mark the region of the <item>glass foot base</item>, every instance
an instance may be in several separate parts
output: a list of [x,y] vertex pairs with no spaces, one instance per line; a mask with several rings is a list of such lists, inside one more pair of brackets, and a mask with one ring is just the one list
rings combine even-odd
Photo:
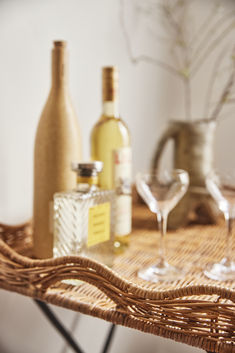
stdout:
[[211,264],[207,266],[206,270],[204,272],[205,276],[206,276],[211,279],[219,281],[235,280],[235,263],[227,260],[228,259],[224,259],[219,263]]
[[178,280],[184,277],[185,273],[183,270],[170,265],[166,262],[162,262],[164,263],[159,263],[150,267],[143,269],[138,271],[138,277],[139,277],[144,280],[156,283],[162,281],[170,282]]

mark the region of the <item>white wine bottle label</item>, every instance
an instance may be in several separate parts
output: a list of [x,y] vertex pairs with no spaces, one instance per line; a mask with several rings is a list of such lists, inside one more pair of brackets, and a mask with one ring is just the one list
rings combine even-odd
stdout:
[[114,187],[116,191],[116,207],[115,230],[115,235],[124,236],[131,233],[132,209],[131,185],[132,167],[132,159],[131,148],[127,147],[113,150],[113,181]]

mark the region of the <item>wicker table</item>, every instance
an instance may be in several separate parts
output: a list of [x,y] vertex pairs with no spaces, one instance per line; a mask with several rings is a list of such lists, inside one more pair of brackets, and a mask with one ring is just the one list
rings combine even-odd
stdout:
[[[154,216],[148,213],[145,206],[139,206],[134,208],[134,229],[129,249],[123,254],[116,257],[114,266],[112,270],[94,261],[81,257],[66,257],[57,259],[39,260],[30,259],[31,249],[31,229],[30,224],[14,227],[0,225],[0,288],[23,294],[46,303],[50,303],[109,321],[114,324],[118,324],[168,338],[213,352],[235,352],[235,281],[221,283],[206,279],[202,274],[202,270],[208,262],[220,260],[223,254],[225,237],[225,230],[223,222],[220,226],[192,226],[186,229],[168,233],[167,238],[167,256],[170,262],[175,265],[184,264],[187,274],[184,279],[171,283],[152,284],[137,278],[136,273],[138,268],[148,265],[154,261],[157,253],[156,230],[156,222]],[[61,283],[61,280],[75,278],[84,281],[76,286]]]

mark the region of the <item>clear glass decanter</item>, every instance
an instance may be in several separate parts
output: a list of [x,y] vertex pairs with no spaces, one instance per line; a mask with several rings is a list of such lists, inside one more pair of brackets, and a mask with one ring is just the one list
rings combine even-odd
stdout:
[[84,163],[72,163],[72,170],[77,173],[77,187],[74,191],[56,193],[54,196],[54,240],[53,255],[56,257],[71,255],[84,255],[92,258],[108,266],[112,266],[113,261],[114,235],[114,208],[115,192],[112,190],[107,190],[99,189],[98,184],[98,174],[102,169],[103,163],[99,161]]

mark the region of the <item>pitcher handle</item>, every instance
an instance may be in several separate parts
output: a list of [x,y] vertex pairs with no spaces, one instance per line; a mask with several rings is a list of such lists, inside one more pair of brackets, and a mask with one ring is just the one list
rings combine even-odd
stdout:
[[169,126],[165,132],[164,132],[157,145],[157,147],[153,157],[152,163],[151,168],[152,166],[152,172],[154,173],[158,167],[159,166],[159,162],[165,147],[167,143],[170,139],[175,139],[178,129],[176,126]]

